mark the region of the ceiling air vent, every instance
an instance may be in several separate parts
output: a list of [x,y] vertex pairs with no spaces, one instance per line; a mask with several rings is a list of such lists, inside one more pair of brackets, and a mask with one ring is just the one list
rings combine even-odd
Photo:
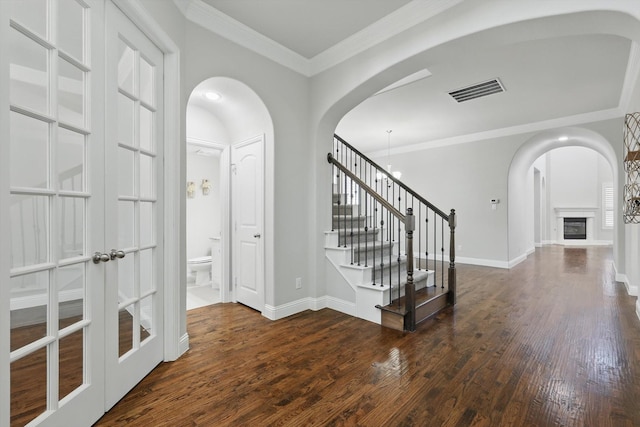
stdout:
[[449,93],[458,103],[462,102],[505,91],[503,86],[498,78],[479,83],[473,85],[449,92]]

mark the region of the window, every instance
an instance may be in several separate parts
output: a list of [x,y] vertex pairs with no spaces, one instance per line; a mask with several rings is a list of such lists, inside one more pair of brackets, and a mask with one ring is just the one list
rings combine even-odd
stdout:
[[603,184],[602,210],[603,214],[602,217],[602,225],[605,229],[609,228],[613,228],[614,224],[614,199],[613,186],[611,183]]

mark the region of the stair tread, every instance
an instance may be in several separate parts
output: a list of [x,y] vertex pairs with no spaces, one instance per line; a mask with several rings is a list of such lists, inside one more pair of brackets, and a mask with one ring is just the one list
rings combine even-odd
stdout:
[[[436,299],[446,297],[448,290],[437,286],[431,286],[429,287],[416,290],[416,309]],[[400,303],[397,301],[385,306],[377,307],[383,310],[401,315],[403,315],[407,313],[404,303],[405,298],[404,296],[400,299]]]

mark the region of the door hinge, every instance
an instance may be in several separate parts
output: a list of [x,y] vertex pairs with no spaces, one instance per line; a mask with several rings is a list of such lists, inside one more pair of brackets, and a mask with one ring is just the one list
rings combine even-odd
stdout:
[[233,164],[232,162],[231,166],[231,170],[234,175],[238,174],[237,173],[237,169],[236,164]]

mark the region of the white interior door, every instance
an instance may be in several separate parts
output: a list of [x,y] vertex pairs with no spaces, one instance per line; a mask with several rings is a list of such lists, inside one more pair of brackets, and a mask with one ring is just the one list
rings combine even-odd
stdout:
[[107,263],[106,289],[106,409],[110,408],[163,359],[162,239],[158,232],[159,225],[163,223],[161,198],[162,191],[161,170],[163,107],[163,54],[116,6],[107,2],[106,125],[106,247],[114,251],[113,262]]
[[[0,33],[8,50],[0,49],[4,79],[8,76],[9,97],[2,96],[3,113],[9,116],[9,141],[2,141],[2,156],[9,159],[9,200],[2,195],[2,210],[9,210],[9,232],[3,236],[3,258],[7,252],[10,259],[9,280],[1,285],[9,287],[9,316],[5,317],[7,306],[3,304],[3,319],[9,319],[10,378],[3,376],[0,394],[3,400],[9,397],[10,404],[0,403],[0,425],[89,425],[102,415],[104,408],[104,265],[92,263],[92,254],[104,247],[104,193],[103,126],[104,110],[96,100],[101,98],[104,66],[101,55],[90,55],[102,51],[103,1],[85,0],[1,1],[2,28]],[[6,351],[6,341],[2,340],[2,352]]]
[[236,301],[262,312],[264,308],[264,247],[262,235],[263,229],[264,195],[264,140],[263,135],[232,146],[232,187],[233,261],[232,259]]

